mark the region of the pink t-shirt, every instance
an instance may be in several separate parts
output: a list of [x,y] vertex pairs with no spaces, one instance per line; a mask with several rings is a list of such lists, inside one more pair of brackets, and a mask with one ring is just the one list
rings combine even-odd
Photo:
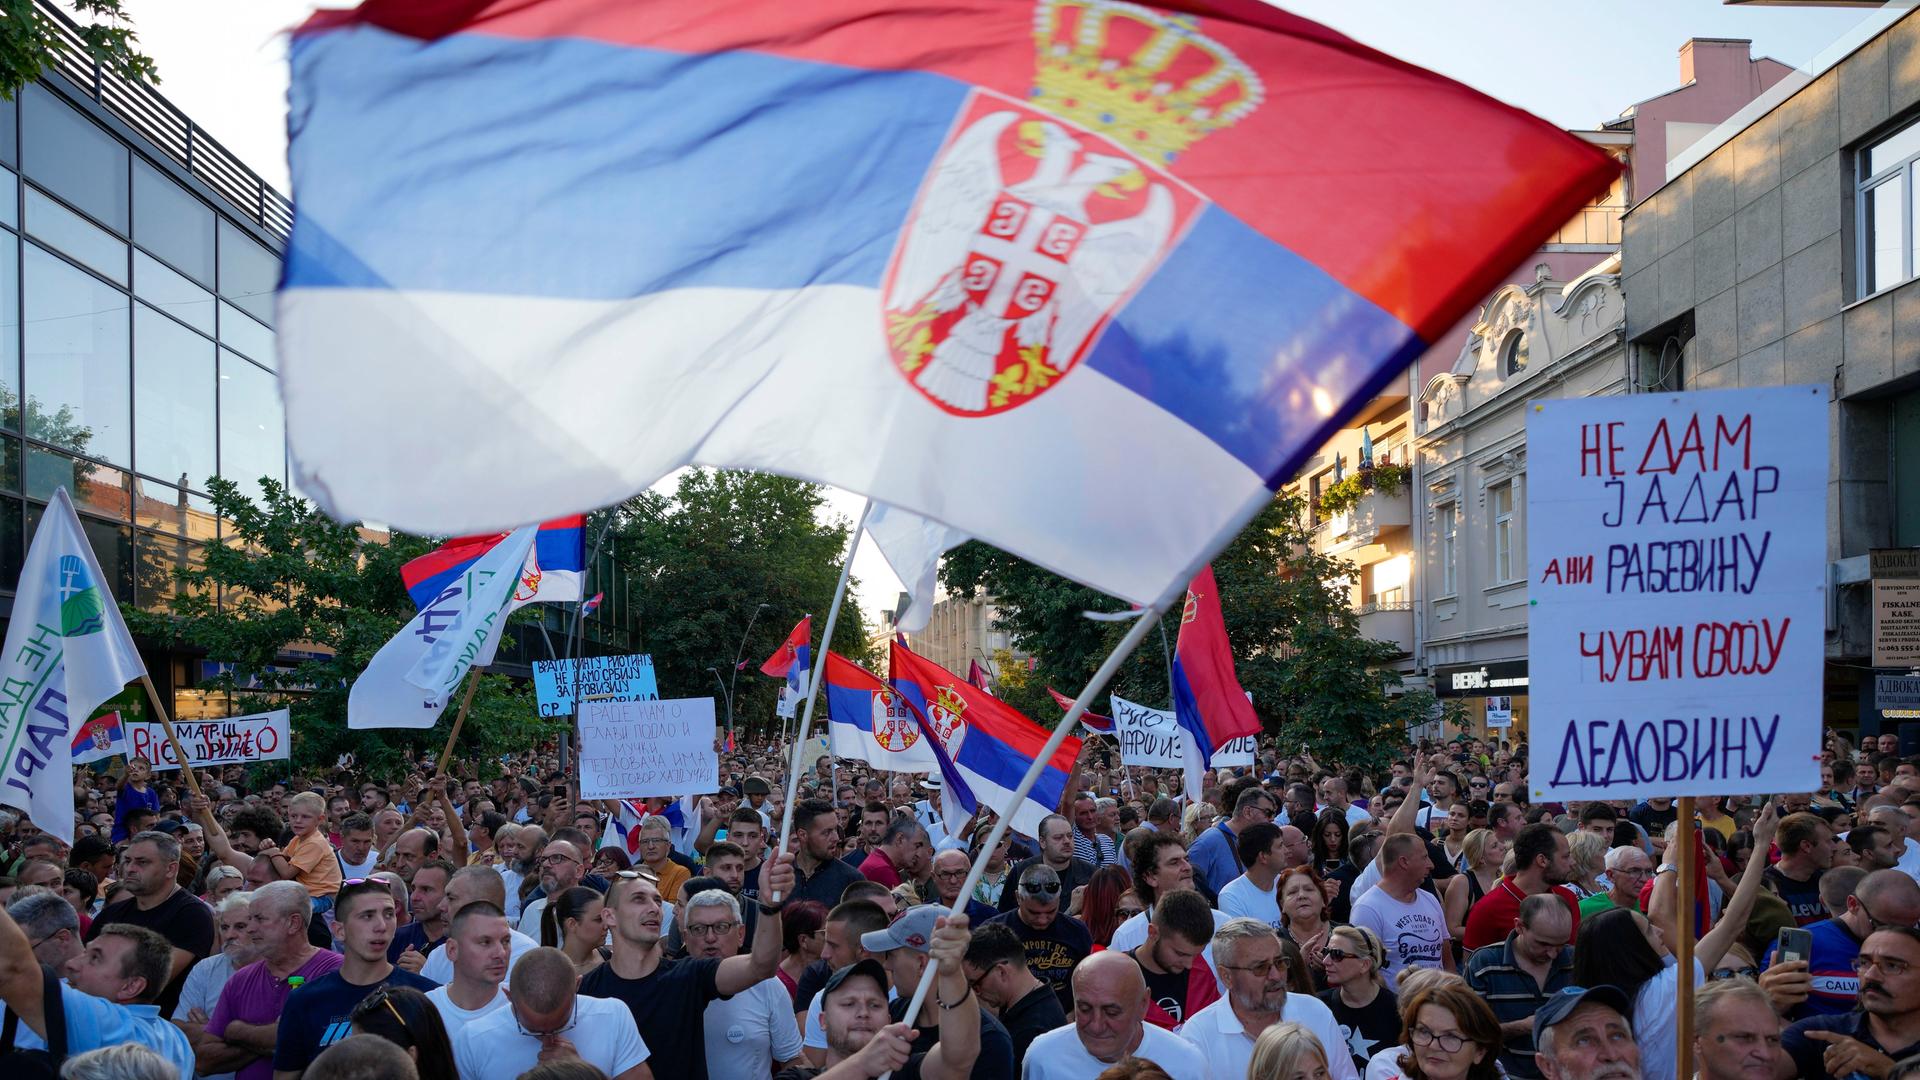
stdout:
[[[277,978],[269,971],[265,961],[257,961],[235,972],[222,990],[206,1029],[211,1034],[223,1038],[230,1022],[235,1020],[253,1024],[277,1023],[291,990],[288,982]],[[342,967],[343,956],[328,950],[316,950],[313,956],[291,975],[309,982]],[[270,1055],[256,1059],[236,1072],[236,1080],[272,1080],[273,1063]]]

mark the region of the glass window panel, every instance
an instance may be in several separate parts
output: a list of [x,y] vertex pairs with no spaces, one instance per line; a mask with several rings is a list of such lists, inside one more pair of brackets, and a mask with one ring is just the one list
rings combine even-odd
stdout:
[[257,243],[236,226],[222,218],[218,224],[219,293],[271,327],[274,321],[273,297],[280,273],[280,260],[273,252]]
[[136,249],[133,256],[133,286],[135,295],[209,335],[215,332],[215,302],[212,294],[147,254]]
[[9,165],[17,165],[16,145],[17,141],[17,120],[16,103],[12,101],[0,101],[0,160]]
[[83,531],[90,542],[104,579],[111,583],[114,599],[130,603],[134,600],[133,583],[134,557],[131,529],[83,515],[80,519]]
[[[203,546],[190,540],[141,531],[135,534],[135,544],[137,605],[146,610],[160,612],[183,587],[174,574],[179,568],[203,569],[205,561]],[[210,586],[185,587],[189,593],[206,593]]]
[[160,170],[136,158],[133,167],[133,201],[134,241],[202,284],[211,287],[215,281],[215,216],[213,210]]
[[1870,178],[1920,152],[1920,124],[1914,124],[1892,135],[1867,150],[1867,175],[1863,179]]
[[217,538],[217,520],[212,503],[206,497],[137,475],[134,479],[134,520],[137,525],[172,535],[183,535],[195,540],[210,541]]
[[22,445],[19,439],[14,437],[0,438],[0,486],[8,490],[17,491],[21,489],[21,459]]
[[236,483],[253,498],[261,498],[258,480],[264,476],[283,482],[285,477],[284,416],[275,375],[222,348],[220,352],[220,474]]
[[1904,276],[1905,237],[1904,230],[1904,181],[1897,177],[1869,190],[1866,195],[1866,293],[1876,292],[1899,282]]
[[128,228],[128,150],[122,143],[37,83],[23,87],[23,166],[26,174],[122,235]]
[[0,224],[18,228],[18,206],[19,184],[18,176],[12,172],[0,171]]
[[27,231],[111,279],[123,285],[127,283],[127,244],[109,233],[69,210],[51,198],[29,186],[26,199],[26,217]]
[[141,304],[135,307],[134,342],[134,392],[137,417],[134,465],[142,472],[175,480],[183,487],[204,488],[217,469],[215,438],[216,396],[215,345],[209,340]]
[[9,430],[19,431],[19,342],[20,338],[18,265],[20,244],[13,236],[0,236],[0,425]]
[[26,326],[26,434],[66,449],[126,464],[130,455],[129,302],[127,296],[33,245],[28,245],[25,268]]
[[268,328],[225,301],[221,301],[219,335],[222,343],[267,366],[277,369],[274,331]]
[[29,445],[26,449],[25,470],[25,492],[31,498],[46,500],[51,498],[56,488],[65,486],[77,509],[121,519],[130,517],[129,475],[117,469]]
[[22,500],[15,498],[0,498],[0,575],[11,581],[17,581],[22,567],[25,549],[25,538],[22,520]]

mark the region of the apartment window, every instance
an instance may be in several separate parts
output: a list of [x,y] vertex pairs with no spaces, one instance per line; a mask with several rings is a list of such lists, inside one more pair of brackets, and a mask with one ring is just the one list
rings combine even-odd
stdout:
[[1441,594],[1451,596],[1458,592],[1457,574],[1457,553],[1458,507],[1456,503],[1448,503],[1439,507],[1441,578]]
[[1525,335],[1521,330],[1516,329],[1509,333],[1502,346],[1500,357],[1500,371],[1505,376],[1513,376],[1525,370],[1528,360],[1528,353]]
[[1920,122],[1915,122],[1860,150],[1857,157],[1857,199],[1860,296],[1876,293],[1915,276],[1913,224],[1916,194],[1914,172],[1916,159],[1920,159]]
[[1515,545],[1514,494],[1512,481],[1489,487],[1488,498],[1492,524],[1492,537],[1493,569],[1496,582],[1503,583],[1514,580]]

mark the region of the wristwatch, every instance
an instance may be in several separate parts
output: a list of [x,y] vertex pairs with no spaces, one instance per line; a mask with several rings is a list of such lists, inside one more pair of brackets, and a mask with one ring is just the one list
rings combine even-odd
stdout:
[[770,905],[756,899],[756,904],[763,915],[770,916],[777,916],[781,913],[785,905],[784,900],[781,904]]

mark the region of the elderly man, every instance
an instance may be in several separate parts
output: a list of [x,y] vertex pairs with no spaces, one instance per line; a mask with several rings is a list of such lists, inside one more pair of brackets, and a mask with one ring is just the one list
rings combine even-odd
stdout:
[[1053,989],[1065,1011],[1072,1011],[1072,975],[1077,965],[1092,953],[1093,945],[1091,934],[1079,920],[1061,913],[1062,883],[1057,874],[1043,863],[1027,866],[1018,884],[1018,908],[994,917],[988,924],[1004,926],[1024,943],[1028,964],[1034,975]]
[[1601,912],[1616,907],[1636,911],[1640,910],[1639,894],[1653,872],[1653,863],[1646,851],[1637,846],[1629,845],[1611,848],[1604,857],[1609,886],[1606,891],[1596,893],[1579,901],[1578,910],[1582,919],[1588,919]]
[[[777,977],[764,979],[730,998],[710,1001],[705,1007],[703,1027],[708,1074],[721,1077],[765,1077],[789,1067],[804,1065],[801,1036],[795,1017],[792,998]],[[724,960],[737,956],[744,939],[744,922],[739,901],[727,891],[712,888],[689,896],[683,905],[681,926],[689,960]]]
[[1499,1061],[1510,1076],[1530,1080],[1539,1077],[1532,1040],[1533,1018],[1537,1010],[1572,981],[1571,918],[1558,897],[1539,893],[1521,902],[1515,928],[1501,944],[1480,949],[1468,960],[1464,974],[1469,988],[1488,1002],[1501,1022],[1503,1046]]
[[1357,1080],[1358,1074],[1337,1020],[1327,1005],[1310,995],[1288,993],[1288,960],[1274,928],[1255,918],[1234,918],[1214,934],[1213,951],[1224,972],[1227,996],[1193,1013],[1179,1033],[1201,1050],[1215,1079],[1247,1077],[1255,1042],[1268,1027],[1284,1021],[1303,1025],[1327,1048],[1327,1072],[1335,1080]]
[[[200,1045],[207,1037],[204,1030],[223,988],[235,972],[258,958],[248,934],[248,906],[251,896],[246,893],[232,893],[215,905],[214,914],[220,949],[196,964],[183,982],[173,1022],[182,1029],[197,1052]],[[201,1080],[233,1080],[231,1072],[204,1076]]]
[[1125,955],[1109,951],[1090,956],[1073,971],[1074,1024],[1042,1035],[1031,1043],[1023,1065],[1022,1080],[1094,1080],[1109,1067],[1131,1056],[1155,1063],[1170,1076],[1186,1080],[1214,1080],[1207,1059],[1190,1041],[1144,1021],[1149,1002],[1146,984],[1138,965]]
[[936,894],[934,902],[950,911],[961,910],[967,916],[970,925],[980,925],[1000,914],[995,908],[970,898],[960,905],[960,890],[971,867],[971,862],[966,852],[958,849],[951,849],[934,855],[932,863],[932,880]]
[[178,884],[181,851],[179,842],[167,832],[151,831],[134,834],[120,858],[120,881],[125,885],[130,898],[106,906],[92,923],[86,938],[91,941],[106,924],[138,925],[154,931],[173,944],[172,978],[157,999],[163,1016],[171,1016],[179,998],[181,985],[193,965],[213,951],[215,942],[214,919],[208,906]]
[[1608,984],[1592,988],[1569,987],[1554,996],[1534,1014],[1532,1041],[1537,1050],[1535,1061],[1546,1080],[1640,1080],[1640,1055],[1629,1024],[1632,1007],[1625,994]]
[[678,900],[680,886],[691,877],[690,871],[672,859],[673,849],[671,826],[664,816],[650,815],[641,821],[639,826],[640,864],[655,877],[662,898],[670,903]]
[[315,980],[341,967],[342,955],[312,946],[306,930],[311,908],[307,889],[293,880],[267,883],[254,890],[249,907],[249,935],[259,959],[236,972],[223,989],[205,1031],[211,1037],[195,1049],[201,1074],[234,1071],[240,1080],[268,1080],[272,1075],[272,1059],[277,1043],[278,1023],[294,985]]
[[1027,868],[1034,865],[1045,865],[1055,872],[1061,887],[1061,895],[1070,898],[1075,889],[1088,883],[1095,869],[1092,864],[1074,856],[1073,827],[1065,817],[1056,814],[1044,817],[1038,827],[1039,854],[1014,864],[1010,869],[997,906],[1002,913],[1014,910],[1018,899],[1018,884]]
[[548,898],[580,883],[587,864],[580,848],[567,839],[553,839],[546,844],[538,859],[540,886],[543,895],[526,903],[517,926],[521,933],[533,937],[539,936],[541,915],[545,909]]
[[1894,1063],[1920,1052],[1920,932],[1908,927],[1881,926],[1862,945],[1852,967],[1859,974],[1858,1008],[1848,1013],[1810,1017],[1794,1022],[1781,1037],[1785,1056],[1776,1065],[1775,1076],[1841,1080],[1859,1072],[1874,1077],[1888,1076]]
[[518,1075],[542,1063],[578,1058],[615,1080],[651,1080],[653,1074],[647,1063],[650,1051],[638,1033],[631,1011],[621,1002],[582,995],[577,992],[578,976],[568,955],[556,948],[540,948],[527,955],[510,975],[510,1005],[465,1025],[452,1043],[459,1080],[485,1080]]
[[1771,1080],[1781,1059],[1781,1023],[1766,992],[1746,979],[1726,979],[1710,982],[1696,992],[1694,1016],[1694,1057],[1701,1080]]
[[[26,934],[10,915],[0,915],[0,1000],[21,1025],[14,1035],[14,1047],[44,1050],[51,1011],[63,1023],[67,1053],[78,1054],[103,1047],[129,1043],[140,1044],[159,1053],[181,1077],[193,1075],[194,1054],[185,1034],[163,1018],[153,1003],[169,980],[172,947],[158,934],[142,927],[122,925],[109,926],[64,966],[65,984],[41,965]],[[50,1010],[49,999],[55,994],[59,998]]]
[[1117,845],[1113,837],[1101,831],[1098,822],[1098,803],[1096,797],[1087,792],[1081,792],[1072,803],[1074,827],[1073,847],[1075,857],[1097,867],[1118,861]]
[[938,962],[934,985],[917,1016],[908,1018],[909,997],[900,997],[888,1005],[891,1021],[909,1023],[916,1032],[910,1053],[922,1058],[922,1076],[926,1066],[925,1058],[939,1047],[947,1074],[957,1080],[1013,1080],[1018,1071],[1009,1032],[972,997],[962,960],[970,937],[964,916],[950,916],[942,906],[929,904],[911,908],[889,927],[862,935],[861,948],[880,959],[894,986],[904,989],[916,987],[930,960]]
[[[1808,963],[1807,995],[1785,1014],[1795,1020],[1817,1015],[1833,1015],[1851,1011],[1856,1003],[1858,980],[1852,965],[1862,942],[1877,925],[1913,925],[1920,920],[1920,887],[1898,869],[1868,873],[1857,867],[1834,867],[1820,877],[1821,900],[1832,917],[1806,926],[1813,941]],[[1762,968],[1771,967],[1778,947],[1772,947],[1762,956]]]
[[8,907],[9,914],[33,943],[32,950],[36,960],[58,972],[84,949],[77,916],[71,903],[54,893],[40,893],[13,901]]

